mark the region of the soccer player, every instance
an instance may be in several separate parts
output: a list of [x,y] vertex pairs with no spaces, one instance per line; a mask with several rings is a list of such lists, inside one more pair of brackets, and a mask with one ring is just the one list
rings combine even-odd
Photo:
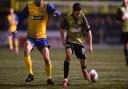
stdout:
[[118,20],[120,20],[122,27],[122,35],[124,46],[124,51],[126,62],[127,67],[128,65],[128,0],[123,0],[123,3],[118,10]]
[[18,28],[20,28],[20,24],[22,23],[25,18],[28,18],[28,23],[27,34],[27,38],[26,42],[24,46],[24,60],[27,67],[28,73],[29,74],[25,81],[28,82],[33,81],[34,79],[34,74],[32,70],[32,62],[31,58],[30,53],[34,47],[38,47],[37,48],[40,52],[42,55],[45,62],[45,68],[47,75],[47,84],[50,85],[54,85],[54,83],[52,79],[52,66],[49,54],[49,47],[50,47],[48,43],[46,32],[47,23],[48,19],[48,15],[50,14],[55,16],[59,16],[61,15],[60,11],[57,10],[54,6],[49,3],[48,3],[43,0],[34,0],[29,2],[28,3],[26,7],[25,7],[20,16],[20,20],[19,20],[20,22],[18,24]]
[[[73,53],[75,53],[76,57],[78,58],[80,62],[83,75],[86,80],[90,80],[89,74],[87,70],[87,66],[85,52],[84,44],[85,42],[84,43],[85,33],[89,34],[88,35],[89,47],[89,51],[92,55],[93,51],[92,46],[92,34],[90,28],[90,26],[87,20],[87,19],[84,14],[81,10],[82,9],[80,4],[78,3],[74,3],[73,6],[73,12],[70,13],[66,16],[61,24],[60,29],[60,33],[62,42],[64,47],[65,47],[65,51],[66,57],[64,61],[64,77],[63,86],[67,87],[69,82],[68,80],[69,68],[70,62],[72,58]],[[66,30],[67,34],[66,38],[65,36],[64,38],[64,29]]]
[[8,35],[8,39],[9,47],[11,51],[14,50],[15,50],[15,52],[18,56],[19,50],[18,44],[17,31],[16,30],[18,22],[18,18],[16,14],[15,13],[13,8],[10,8],[10,13],[7,17],[9,24]]

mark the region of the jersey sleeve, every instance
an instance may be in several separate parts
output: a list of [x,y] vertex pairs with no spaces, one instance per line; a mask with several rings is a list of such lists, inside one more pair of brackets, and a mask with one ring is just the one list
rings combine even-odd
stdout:
[[54,7],[56,6],[51,5],[53,4],[47,3],[47,9],[48,15],[50,15],[61,16],[61,12]]
[[53,4],[47,3],[47,8],[48,14],[53,14],[56,10],[55,6],[51,5]]

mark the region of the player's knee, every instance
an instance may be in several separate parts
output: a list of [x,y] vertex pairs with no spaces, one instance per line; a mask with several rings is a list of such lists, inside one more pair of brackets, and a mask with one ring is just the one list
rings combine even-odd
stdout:
[[48,63],[49,65],[50,61],[50,57],[48,52],[44,52],[43,50],[42,55],[44,60],[46,64]]
[[69,61],[71,60],[71,55],[66,55],[66,60],[70,60]]
[[24,55],[26,56],[30,54],[30,50],[26,48],[25,50],[24,48]]
[[49,61],[50,60],[49,53],[45,52],[43,52],[42,55],[45,61]]

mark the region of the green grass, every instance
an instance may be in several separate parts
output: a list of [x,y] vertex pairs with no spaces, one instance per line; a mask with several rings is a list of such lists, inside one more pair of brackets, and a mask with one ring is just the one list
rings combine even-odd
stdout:
[[33,69],[35,77],[35,79],[33,82],[29,83],[24,82],[25,78],[27,77],[27,73],[23,60],[23,50],[24,49],[20,50],[20,54],[21,55],[17,56],[12,52],[11,52],[6,48],[0,48],[0,89],[128,89],[128,66],[125,65],[123,50],[121,49],[96,49],[95,48],[94,53],[91,57],[89,54],[87,59],[88,65],[88,69],[96,69],[99,75],[99,80],[95,83],[89,83],[88,81],[84,80],[81,72],[80,65],[79,61],[73,55],[73,59],[71,63],[70,70],[69,79],[71,84],[69,87],[65,88],[62,86],[61,85],[61,84],[63,80],[63,62],[65,54],[64,55],[64,50],[60,49],[50,49],[51,58],[53,66],[53,78],[55,82],[55,86],[50,86],[49,88],[46,84],[46,74],[44,68],[44,62],[42,57],[38,51],[36,50],[35,50],[31,53],[33,62]]

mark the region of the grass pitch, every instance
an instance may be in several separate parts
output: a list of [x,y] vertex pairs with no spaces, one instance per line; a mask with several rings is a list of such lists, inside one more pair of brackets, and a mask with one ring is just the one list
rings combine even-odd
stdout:
[[63,62],[65,54],[64,55],[64,50],[60,49],[50,49],[51,58],[53,66],[53,78],[55,82],[55,86],[50,86],[50,87],[46,85],[46,75],[44,66],[44,62],[42,57],[38,51],[36,49],[31,53],[33,62],[33,68],[35,80],[34,81],[30,83],[26,83],[25,80],[26,76],[27,78],[27,73],[23,60],[23,49],[20,50],[20,52],[19,56],[17,56],[12,52],[9,51],[8,48],[0,48],[0,89],[128,89],[128,66],[125,65],[125,63],[123,51],[122,49],[94,49],[94,54],[91,56],[88,55],[87,59],[88,65],[88,69],[96,69],[99,75],[99,80],[95,83],[90,83],[84,79],[81,72],[80,65],[79,61],[77,60],[75,56],[73,56],[73,59],[71,63],[70,68],[69,80],[71,84],[71,85],[66,88],[65,88],[62,86],[61,86],[63,79]]

